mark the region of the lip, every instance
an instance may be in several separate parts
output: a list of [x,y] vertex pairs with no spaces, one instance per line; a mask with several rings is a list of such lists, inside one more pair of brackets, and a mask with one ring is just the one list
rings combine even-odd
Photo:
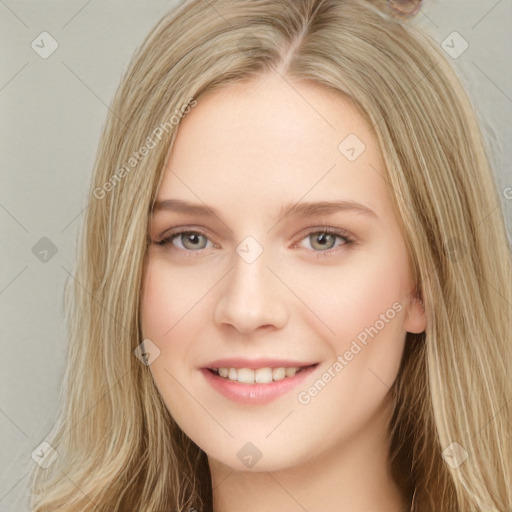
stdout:
[[[254,361],[246,366],[242,365],[231,358],[230,360],[222,360],[214,361],[215,365],[207,368],[201,368],[200,370],[205,379],[212,387],[216,391],[233,402],[249,405],[261,405],[269,403],[279,398],[289,392],[299,384],[316,369],[319,363],[314,363],[307,365],[300,363],[290,364],[290,361],[279,361],[273,360],[268,364],[261,364],[262,360]],[[216,375],[210,368],[226,367],[245,368],[249,368],[253,369],[267,367],[274,368],[283,366],[288,367],[297,366],[308,366],[291,377],[287,377],[281,380],[272,382],[267,384],[251,384],[241,383]],[[230,364],[224,364],[229,361]],[[217,363],[222,363],[217,366]]]
[[268,367],[272,368],[287,367],[304,367],[313,365],[317,363],[316,361],[306,362],[301,362],[288,359],[279,359],[261,358],[257,359],[235,358],[225,358],[221,359],[218,359],[207,364],[205,367],[210,369],[219,368],[244,368],[255,369]]

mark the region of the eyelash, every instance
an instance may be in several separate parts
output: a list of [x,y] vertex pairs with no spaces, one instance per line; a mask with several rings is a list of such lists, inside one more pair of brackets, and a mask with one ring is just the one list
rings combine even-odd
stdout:
[[[310,231],[293,246],[295,247],[300,242],[301,242],[313,234],[328,234],[343,240],[342,246],[350,245],[356,242],[346,231],[327,227],[322,227]],[[174,239],[182,235],[189,234],[193,234],[200,235],[210,241],[209,236],[201,230],[195,229],[188,229],[175,232],[164,238],[154,243],[160,246],[165,246],[172,243]],[[339,252],[339,245],[335,248],[329,249],[324,251],[312,249],[316,257],[324,257],[333,255],[335,253]],[[181,251],[185,252],[185,256],[200,256],[203,249],[191,250],[176,248]]]

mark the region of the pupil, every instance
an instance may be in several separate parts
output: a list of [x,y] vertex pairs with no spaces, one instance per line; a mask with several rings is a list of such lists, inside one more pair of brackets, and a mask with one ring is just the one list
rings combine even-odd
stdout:
[[314,246],[315,244],[317,248],[321,248],[323,249],[332,247],[334,241],[334,237],[331,235],[327,233],[321,233],[314,236],[315,240],[313,244]]
[[199,234],[195,233],[188,233],[183,235],[183,243],[187,248],[191,249],[200,248],[198,249],[203,248],[205,244],[202,240],[203,236]]

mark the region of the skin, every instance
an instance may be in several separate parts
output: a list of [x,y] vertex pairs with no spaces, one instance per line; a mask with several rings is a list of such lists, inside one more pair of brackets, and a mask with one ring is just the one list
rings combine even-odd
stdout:
[[[335,510],[340,512],[408,510],[408,503],[390,474],[386,433],[392,410],[390,387],[396,378],[407,332],[423,332],[426,320],[422,306],[412,292],[415,288],[409,259],[386,180],[383,159],[374,134],[356,108],[345,97],[310,82],[300,82],[270,74],[250,83],[227,87],[199,98],[197,106],[183,119],[156,200],[179,199],[215,209],[218,215],[202,215],[155,209],[150,225],[151,243],[146,260],[142,298],[143,335],[157,346],[161,353],[149,368],[167,407],[185,433],[207,453],[212,475],[215,512],[278,510],[285,512]],[[199,370],[220,357],[281,358],[320,363],[304,383],[267,405],[238,404],[216,392]],[[313,385],[351,345],[357,335],[373,324],[397,302],[401,309],[308,404],[299,403],[297,394]],[[287,204],[341,200],[357,202],[372,210],[375,216],[350,210],[296,217],[279,217],[280,209]],[[254,262],[248,263],[234,250],[248,236],[254,237],[264,251]],[[358,159],[350,162],[337,146],[351,133],[366,145]],[[261,451],[261,459],[249,469],[236,454],[249,441]],[[156,244],[173,228],[204,231],[208,238],[177,237],[163,246]],[[318,234],[326,227],[344,230],[352,235],[352,243]]]

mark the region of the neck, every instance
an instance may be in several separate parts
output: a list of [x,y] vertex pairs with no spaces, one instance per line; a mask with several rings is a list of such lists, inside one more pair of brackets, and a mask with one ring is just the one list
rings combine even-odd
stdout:
[[392,477],[388,452],[389,441],[386,434],[390,408],[386,407],[378,421],[373,417],[366,427],[332,448],[329,452],[316,455],[298,465],[274,471],[257,472],[253,471],[236,471],[217,460],[209,459],[210,469],[212,477],[214,512],[259,512],[263,510],[279,510],[283,512],[322,512],[329,510],[340,512],[373,512],[377,510],[381,512],[405,512],[410,510],[408,501]]

